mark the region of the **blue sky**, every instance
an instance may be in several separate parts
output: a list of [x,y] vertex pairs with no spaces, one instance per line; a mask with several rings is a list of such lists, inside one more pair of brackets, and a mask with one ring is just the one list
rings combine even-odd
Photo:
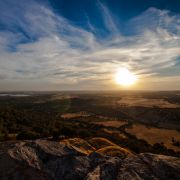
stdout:
[[174,0],[75,0],[28,0],[0,0],[0,91],[9,90],[105,90],[122,89],[114,81],[114,75],[118,68],[127,68],[138,76],[139,80],[137,84],[129,89],[156,90],[165,90],[180,89],[180,0]]

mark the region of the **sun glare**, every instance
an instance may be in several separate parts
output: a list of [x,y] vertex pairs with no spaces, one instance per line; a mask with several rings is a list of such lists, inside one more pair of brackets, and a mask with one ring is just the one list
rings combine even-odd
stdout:
[[137,76],[128,70],[129,69],[124,68],[120,68],[120,70],[119,68],[115,76],[115,80],[117,84],[124,86],[129,86],[135,84],[137,80]]

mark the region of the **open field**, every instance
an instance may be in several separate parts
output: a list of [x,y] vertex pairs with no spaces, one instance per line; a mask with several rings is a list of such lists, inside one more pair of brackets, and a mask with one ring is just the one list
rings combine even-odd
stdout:
[[131,134],[136,136],[137,138],[146,140],[148,143],[152,145],[156,143],[164,143],[164,144],[167,148],[177,150],[175,151],[180,151],[180,147],[174,146],[173,147],[172,140],[173,137],[176,141],[180,141],[180,134],[179,132],[175,130],[163,129],[152,127],[147,126],[140,124],[133,124],[133,126],[129,128],[126,128],[126,132],[130,133]]
[[67,119],[75,118],[84,117],[88,117],[91,115],[89,113],[85,112],[78,112],[76,113],[66,113],[61,115],[62,118]]
[[163,99],[148,99],[141,97],[134,97],[128,98],[130,97],[126,97],[122,98],[119,102],[118,100],[119,105],[124,106],[122,105],[127,106],[135,106],[146,107],[150,107],[167,108],[180,108],[180,105],[179,104],[171,103]]
[[106,127],[113,127],[117,128],[122,126],[123,125],[128,124],[126,123],[128,122],[124,121],[110,120],[109,121],[105,121],[95,122],[92,123],[99,125],[102,125]]

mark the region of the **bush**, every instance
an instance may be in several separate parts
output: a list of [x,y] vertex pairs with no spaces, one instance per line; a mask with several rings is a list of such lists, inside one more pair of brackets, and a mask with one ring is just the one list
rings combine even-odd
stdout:
[[39,134],[32,131],[23,131],[19,133],[16,137],[16,139],[21,140],[32,140],[40,138],[40,135]]
[[56,130],[53,130],[52,134],[53,138],[53,140],[58,140],[60,135],[60,131],[58,129],[54,129]]
[[84,138],[91,137],[91,133],[86,129],[79,129],[81,130],[77,130],[77,135],[80,137]]
[[67,126],[65,126],[61,128],[61,134],[66,136],[71,137],[77,136],[77,133],[76,128],[71,127]]

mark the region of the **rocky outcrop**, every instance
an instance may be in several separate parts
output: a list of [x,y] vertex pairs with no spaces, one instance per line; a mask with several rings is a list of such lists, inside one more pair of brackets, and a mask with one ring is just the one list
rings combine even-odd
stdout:
[[54,180],[78,180],[82,179],[89,180],[127,180],[156,179],[171,180],[180,179],[180,159],[178,158],[168,156],[158,155],[148,153],[140,154],[134,154],[127,150],[115,145],[110,144],[109,148],[103,147],[103,149],[97,149],[87,142],[83,140],[79,140],[83,147],[83,152],[77,141],[71,139],[70,141],[56,142],[44,140],[12,142],[5,142],[0,144],[0,179],[4,180],[8,179],[15,180]]

